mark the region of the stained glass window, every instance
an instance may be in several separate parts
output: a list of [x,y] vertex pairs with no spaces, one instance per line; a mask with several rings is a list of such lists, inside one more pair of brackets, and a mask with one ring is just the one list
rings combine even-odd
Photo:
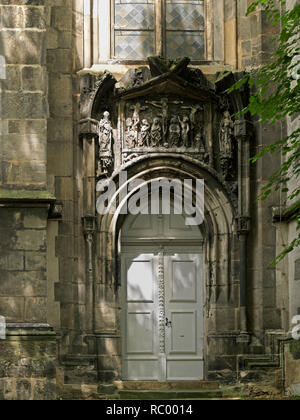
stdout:
[[134,60],[145,59],[145,57],[155,54],[155,11],[154,0],[116,0],[114,13],[115,19],[114,29],[115,41],[115,54],[116,58]]
[[[114,0],[114,56],[119,59],[130,60],[142,60],[151,55],[161,54],[161,51],[156,51],[155,41],[159,34],[163,33],[162,39],[163,47],[166,57],[171,58],[175,58],[181,56],[189,56],[191,59],[198,60],[203,58],[205,53],[204,42],[205,19],[204,18],[204,0]],[[156,27],[158,23],[155,17],[157,12],[156,8],[161,6],[164,5],[160,27]]]
[[175,58],[181,56],[188,56],[192,59],[198,59],[204,56],[204,4],[203,0],[166,0],[166,56],[170,58]]

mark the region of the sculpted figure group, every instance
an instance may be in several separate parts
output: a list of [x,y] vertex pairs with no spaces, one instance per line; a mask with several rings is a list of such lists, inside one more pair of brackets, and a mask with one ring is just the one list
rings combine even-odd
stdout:
[[[190,106],[181,106],[181,108],[190,110],[190,115],[185,114],[181,116],[177,114],[169,116],[169,105],[180,105],[184,102],[176,100],[171,101],[167,98],[163,98],[159,101],[144,101],[148,106],[142,106],[139,102],[128,108],[133,111],[132,117],[126,118],[125,137],[125,147],[130,148],[152,148],[156,147],[171,148],[186,147],[184,148],[197,147],[201,146],[195,144],[200,139],[203,145],[202,139],[203,135],[203,127],[199,127],[196,121],[196,114],[204,109],[200,105]],[[156,116],[150,121],[150,117],[140,119],[140,113],[145,111],[151,107],[160,109],[160,114]]]
[[[128,149],[141,149],[162,148],[166,149],[183,148],[193,148],[200,152],[204,152],[205,148],[203,116],[203,108],[200,104],[192,105],[184,105],[183,101],[164,97],[158,100],[146,101],[143,104],[138,102],[127,105],[127,117],[125,121],[124,139],[124,147]],[[113,161],[113,130],[110,113],[106,110],[99,122],[98,130],[99,138],[99,173],[106,174],[110,171]]]

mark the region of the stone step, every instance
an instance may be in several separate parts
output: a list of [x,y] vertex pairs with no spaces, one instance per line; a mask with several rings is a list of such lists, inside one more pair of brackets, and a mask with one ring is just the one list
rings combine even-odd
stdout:
[[219,388],[219,383],[210,381],[170,381],[166,382],[152,381],[115,381],[114,384],[118,390],[131,390],[136,391],[141,390],[166,390],[164,391],[173,390],[215,390]]
[[218,399],[223,397],[222,390],[214,390],[153,390],[119,390],[119,398],[122,400],[173,400],[196,399],[194,400],[203,399],[203,400],[210,399]]

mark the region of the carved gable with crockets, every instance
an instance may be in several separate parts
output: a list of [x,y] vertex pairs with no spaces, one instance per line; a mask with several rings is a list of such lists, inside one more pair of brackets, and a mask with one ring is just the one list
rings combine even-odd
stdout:
[[225,95],[217,95],[214,87],[204,76],[201,70],[189,67],[189,60],[185,58],[174,61],[166,61],[153,56],[149,61],[149,66],[129,70],[118,83],[111,74],[106,72],[91,86],[87,85],[89,79],[84,79],[82,109],[82,114],[91,102],[94,109],[88,111],[94,116],[94,123],[98,140],[96,153],[98,162],[97,178],[109,177],[115,170],[143,156],[175,154],[189,156],[219,173],[232,191],[236,190],[236,143],[234,137],[234,122],[231,116],[233,112]]

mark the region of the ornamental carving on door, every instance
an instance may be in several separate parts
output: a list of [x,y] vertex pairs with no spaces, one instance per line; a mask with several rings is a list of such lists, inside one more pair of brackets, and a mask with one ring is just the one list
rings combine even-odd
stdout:
[[158,261],[158,291],[159,313],[159,349],[160,353],[164,353],[165,351],[165,289],[164,266],[164,258],[162,250],[159,254]]

